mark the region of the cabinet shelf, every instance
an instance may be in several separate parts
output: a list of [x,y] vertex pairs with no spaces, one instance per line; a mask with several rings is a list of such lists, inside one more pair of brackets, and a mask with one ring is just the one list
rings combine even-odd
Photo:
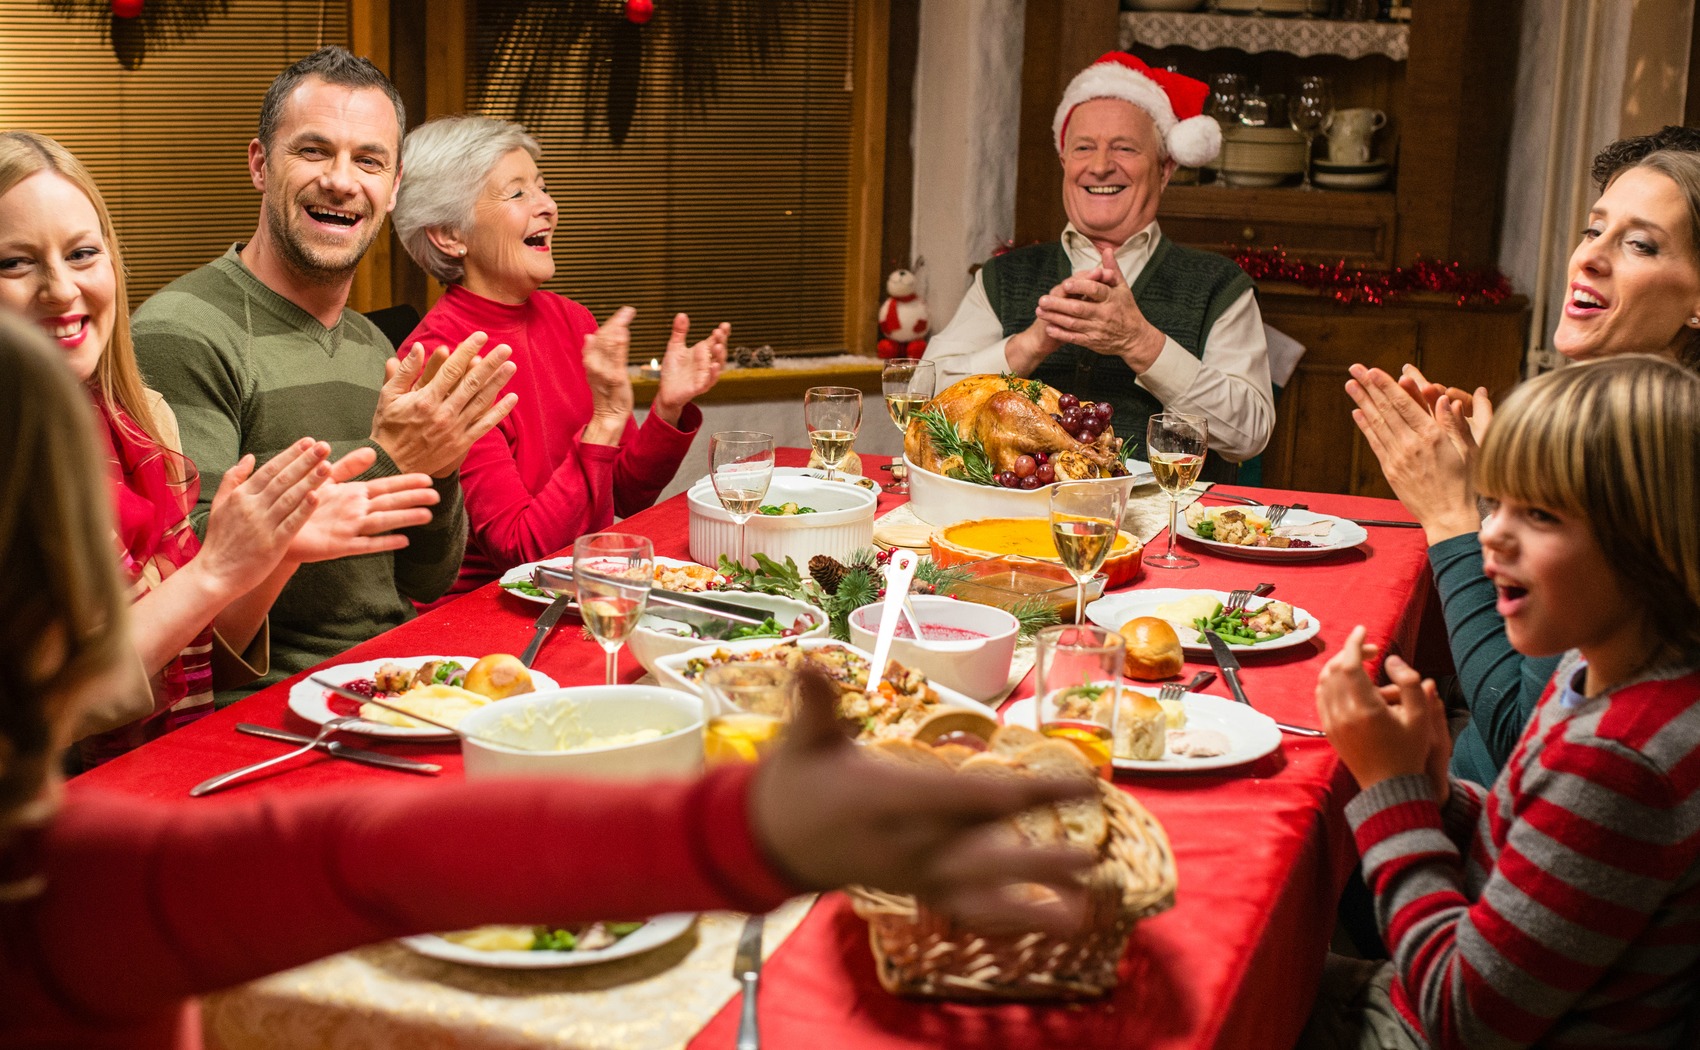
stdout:
[[1224,48],[1250,53],[1283,52],[1302,57],[1333,55],[1354,59],[1378,55],[1402,63],[1409,55],[1409,24],[1398,23],[1171,12],[1122,12],[1120,23],[1120,46],[1124,49],[1136,44],[1152,48],[1183,47],[1201,51]]

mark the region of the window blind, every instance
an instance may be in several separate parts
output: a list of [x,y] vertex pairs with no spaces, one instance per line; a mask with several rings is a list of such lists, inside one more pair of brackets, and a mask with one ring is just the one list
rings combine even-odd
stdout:
[[251,237],[259,212],[259,198],[246,173],[246,149],[255,132],[263,93],[280,70],[323,44],[349,44],[346,0],[230,0],[229,8],[187,41],[148,50],[136,70],[121,67],[98,22],[57,16],[44,2],[0,2],[0,128],[32,130],[58,139],[88,167],[109,204],[127,264],[132,308],[175,278],[221,255],[233,242]]
[[[844,352],[852,138],[851,70],[854,10],[851,0],[815,0],[788,6],[781,39],[764,64],[733,49],[719,50],[717,94],[701,111],[679,100],[672,58],[661,46],[693,46],[672,36],[645,38],[635,116],[622,146],[611,143],[603,90],[585,90],[596,61],[587,45],[574,48],[564,68],[583,70],[554,80],[548,117],[528,128],[545,150],[541,166],[561,212],[555,242],[556,276],[546,287],[584,303],[600,321],[624,303],[636,308],[632,357],[639,361],[661,353],[674,312],[689,313],[695,338],[722,320],[732,322],[734,345],[770,345],[779,353]],[[547,60],[517,33],[503,39],[498,29],[515,21],[499,9],[526,7],[524,0],[479,0],[475,46],[470,51],[467,92],[469,111],[513,120],[531,63]],[[655,20],[641,32],[654,34],[668,10],[658,4]]]

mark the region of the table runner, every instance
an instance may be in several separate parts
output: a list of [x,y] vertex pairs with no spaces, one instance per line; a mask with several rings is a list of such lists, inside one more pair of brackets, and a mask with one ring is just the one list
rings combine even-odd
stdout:
[[[961,1046],[1267,1047],[1288,1045],[1308,1009],[1340,886],[1352,862],[1352,846],[1340,813],[1351,784],[1326,742],[1286,737],[1280,751],[1245,770],[1179,777],[1117,778],[1165,824],[1175,848],[1181,876],[1177,908],[1140,926],[1122,966],[1122,988],[1102,1002],[1072,1006],[969,1006],[896,1000],[877,986],[864,928],[839,895],[827,895],[776,952],[766,970],[762,1017],[770,1045],[863,1048]],[[1147,573],[1135,586],[1234,587],[1265,580],[1277,583],[1276,596],[1317,613],[1323,630],[1313,645],[1246,658],[1245,680],[1254,706],[1284,721],[1316,725],[1312,695],[1317,668],[1357,621],[1392,651],[1412,653],[1431,587],[1421,531],[1373,528],[1366,547],[1313,562],[1274,565],[1233,560],[1195,546],[1199,569]],[[214,773],[277,754],[279,745],[232,733],[236,721],[311,729],[285,708],[285,682],[72,781],[71,790],[93,784],[153,797],[180,799],[189,786]],[[340,661],[431,654],[445,645],[471,652],[518,651],[541,607],[487,587],[350,651]],[[397,775],[315,755],[232,789],[231,793],[391,778]],[[566,629],[549,641],[536,664],[565,685],[596,683],[602,666],[594,645]],[[676,498],[628,520],[625,526],[654,537],[657,554],[688,557],[688,511]],[[1363,517],[1406,518],[1392,501],[1231,488],[1272,501],[1308,501],[1315,510]],[[380,750],[441,760],[446,781],[457,777],[461,759],[453,743],[381,743]],[[722,1009],[689,1045],[695,1050],[729,1047],[737,1023],[734,1003]],[[621,680],[635,681],[643,670],[628,654],[621,654]],[[785,449],[779,462],[800,465],[807,453]],[[882,494],[879,510],[889,511],[901,498]],[[1185,674],[1209,666],[1190,659]]]

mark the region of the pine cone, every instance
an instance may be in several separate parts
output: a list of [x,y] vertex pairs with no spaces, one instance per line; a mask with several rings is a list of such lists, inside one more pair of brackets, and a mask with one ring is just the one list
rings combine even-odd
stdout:
[[848,570],[846,566],[830,556],[821,554],[812,557],[808,564],[809,575],[829,594],[836,594],[838,587]]

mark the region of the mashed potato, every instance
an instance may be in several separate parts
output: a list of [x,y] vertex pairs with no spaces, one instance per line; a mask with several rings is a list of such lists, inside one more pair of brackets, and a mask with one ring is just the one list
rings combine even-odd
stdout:
[[[449,726],[455,726],[468,713],[491,702],[489,698],[459,687],[442,684],[432,684],[412,688],[403,693],[386,698],[387,702]],[[359,712],[360,718],[377,723],[411,729],[434,729],[435,727],[372,703],[364,703]]]

